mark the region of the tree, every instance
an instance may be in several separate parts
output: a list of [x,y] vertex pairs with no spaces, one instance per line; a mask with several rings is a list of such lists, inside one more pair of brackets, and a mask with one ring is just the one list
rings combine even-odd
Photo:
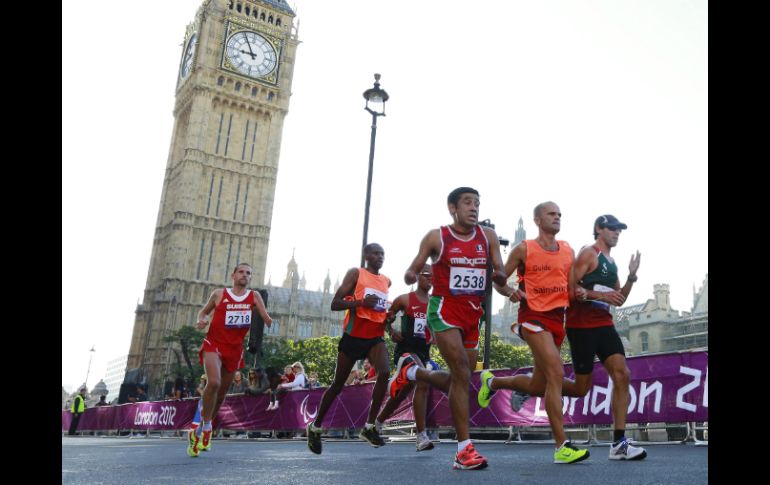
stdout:
[[[531,352],[528,346],[516,346],[503,342],[501,338],[496,334],[492,334],[490,362],[490,368],[507,368],[516,369],[533,365],[533,360]],[[433,344],[431,348],[431,358],[445,370],[449,370],[446,362],[441,355],[437,345]],[[483,361],[484,337],[483,332],[480,337],[479,350],[479,359]]]
[[[191,382],[197,382],[197,376],[202,373],[202,367],[196,359],[195,365],[192,363],[190,355],[193,350],[197,348],[205,337],[205,333],[191,325],[184,325],[168,336],[163,338],[163,341],[172,344],[178,344],[184,361],[190,377]],[[175,367],[176,372],[182,372],[178,363]]]
[[333,382],[338,352],[337,349],[340,337],[321,336],[323,337],[307,339],[296,343],[294,347],[296,359],[304,364],[306,373],[317,372],[319,382],[323,385],[329,385]]

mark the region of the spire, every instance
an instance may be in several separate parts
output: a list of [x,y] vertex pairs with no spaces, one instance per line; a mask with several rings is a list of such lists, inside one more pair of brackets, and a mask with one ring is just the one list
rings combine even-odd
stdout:
[[520,242],[526,239],[526,232],[523,227],[523,218],[520,216],[515,233],[514,241],[513,242],[513,246],[517,245]]
[[329,293],[331,283],[330,278],[330,271],[331,270],[327,269],[327,274],[325,279],[324,280],[324,284],[323,289],[324,293]]
[[306,289],[306,282],[305,273],[303,270],[301,281],[300,279],[299,285],[300,289]]
[[282,287],[287,288],[292,288],[292,284],[294,277],[298,270],[298,266],[295,257],[295,247],[292,251],[292,256],[290,260],[287,265],[287,271],[286,276],[283,282]]
[[297,290],[299,286],[299,279],[298,274],[299,273],[295,272],[292,274],[291,281],[291,289],[293,290]]

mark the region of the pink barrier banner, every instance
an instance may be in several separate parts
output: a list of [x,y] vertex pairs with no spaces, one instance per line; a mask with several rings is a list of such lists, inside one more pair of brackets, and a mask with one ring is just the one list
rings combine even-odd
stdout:
[[[631,399],[628,417],[628,423],[708,421],[708,352],[684,352],[627,358],[631,374]],[[324,389],[290,391],[281,398],[278,411],[267,411],[269,396],[228,396],[219,411],[217,427],[244,430],[284,430],[301,429],[316,416]],[[80,420],[78,430],[132,429],[137,430],[175,430],[189,427],[197,407],[197,399],[179,401],[161,401],[88,408]],[[531,397],[517,414],[510,407],[510,390],[501,390],[494,395],[488,408],[480,409],[476,401],[480,372],[474,372],[469,393],[471,427],[495,427],[548,425],[543,399]],[[608,424],[612,422],[611,403],[612,384],[601,364],[594,364],[593,387],[584,398],[563,398],[564,424]],[[373,383],[345,387],[328,411],[323,423],[324,428],[359,428],[363,426],[369,409]],[[429,395],[427,425],[432,427],[453,425],[447,395],[432,388]],[[411,398],[406,398],[389,421],[412,420]],[[497,377],[530,373],[531,368],[492,371]],[[71,418],[70,411],[62,411],[62,430],[67,431]],[[565,365],[565,376],[574,378],[571,365]]]

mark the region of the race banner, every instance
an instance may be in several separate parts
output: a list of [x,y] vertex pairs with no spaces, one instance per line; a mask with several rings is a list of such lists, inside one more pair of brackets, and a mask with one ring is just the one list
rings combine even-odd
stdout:
[[[628,423],[708,421],[708,352],[683,352],[649,356],[629,357],[627,361],[631,373]],[[226,397],[215,423],[218,427],[236,430],[302,430],[307,423],[315,419],[324,389],[320,389],[291,391],[280,398],[278,410],[268,411],[269,395],[256,396],[234,395]],[[197,398],[178,401],[157,401],[88,408],[80,419],[78,430],[83,431],[116,429],[129,430],[171,430],[188,428],[194,416],[198,402]],[[533,395],[518,413],[510,408],[510,390],[501,390],[495,393],[488,408],[482,410],[477,403],[476,396],[480,384],[478,371],[472,375],[469,393],[470,426],[475,427],[536,426],[549,424],[542,399]],[[612,383],[601,364],[594,364],[593,386],[585,398],[562,398],[565,424],[612,424],[611,403]],[[345,387],[326,414],[323,425],[327,429],[359,428],[364,425],[370,406],[373,383]],[[437,389],[430,389],[426,424],[430,427],[453,426],[447,395]],[[403,401],[389,421],[413,420],[411,396]],[[492,371],[495,376],[507,376],[531,373],[532,367],[514,370],[506,369]],[[70,411],[62,411],[62,431],[68,430],[71,419]],[[571,365],[564,365],[565,377],[574,378]]]

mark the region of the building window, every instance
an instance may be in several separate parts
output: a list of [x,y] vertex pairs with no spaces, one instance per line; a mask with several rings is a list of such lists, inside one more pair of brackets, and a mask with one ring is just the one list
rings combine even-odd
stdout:
[[275,319],[274,319],[270,327],[266,327],[264,332],[268,335],[277,336],[280,334],[280,324],[279,320]]
[[647,332],[641,332],[640,334],[641,348],[641,352],[647,352],[649,349],[649,337]]
[[220,76],[217,81],[217,85],[220,86],[222,86],[224,83],[224,77],[222,76]]
[[241,89],[241,84],[240,82],[236,82],[235,87],[235,91],[240,91]]
[[342,329],[341,325],[337,324],[331,324],[330,327],[329,335],[332,337],[337,337],[341,336],[342,333]]
[[303,339],[310,338],[312,335],[312,324],[308,322],[304,322],[299,324],[298,333],[298,337]]

